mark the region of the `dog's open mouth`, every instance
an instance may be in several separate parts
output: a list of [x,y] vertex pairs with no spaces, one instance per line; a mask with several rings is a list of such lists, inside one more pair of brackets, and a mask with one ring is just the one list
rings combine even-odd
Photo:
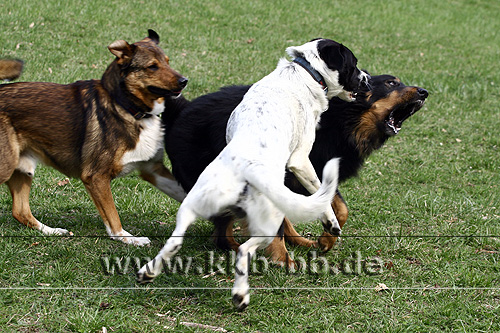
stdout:
[[422,108],[425,103],[425,99],[419,99],[415,101],[408,104],[398,106],[392,110],[388,117],[385,119],[386,134],[392,136],[398,134],[402,127],[403,122],[415,113]]
[[152,93],[160,97],[175,97],[179,96],[182,92],[183,88],[181,88],[177,91],[170,90],[154,86],[148,86],[148,90]]

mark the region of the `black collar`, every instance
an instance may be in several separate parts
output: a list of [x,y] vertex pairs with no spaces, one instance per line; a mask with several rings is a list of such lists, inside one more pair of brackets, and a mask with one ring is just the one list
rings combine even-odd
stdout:
[[127,108],[123,106],[122,106],[125,110],[131,114],[136,120],[146,119],[147,118],[152,117],[152,114],[148,113],[145,113],[141,111],[137,108],[131,107],[133,108]]
[[129,113],[137,120],[148,118],[152,116],[153,115],[147,111],[150,111],[147,107],[145,108],[138,105],[134,103],[131,99],[126,96],[126,94],[119,94],[119,96],[117,96],[116,101],[121,107]]
[[325,93],[326,95],[328,92],[328,88],[321,74],[311,66],[311,64],[305,59],[301,57],[297,57],[293,59],[293,63],[294,62],[298,64],[306,70],[314,79],[317,82],[322,86]]

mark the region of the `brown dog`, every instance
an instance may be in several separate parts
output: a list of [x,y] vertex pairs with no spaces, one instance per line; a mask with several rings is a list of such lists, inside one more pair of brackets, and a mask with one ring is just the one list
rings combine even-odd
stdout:
[[0,80],[6,80],[10,81],[18,78],[21,74],[23,67],[23,63],[21,60],[7,59],[0,59]]
[[164,109],[163,100],[178,97],[188,81],[169,66],[169,59],[158,46],[159,36],[149,29],[149,36],[132,45],[120,39],[107,47],[116,58],[108,67],[100,80],[79,81],[66,85],[37,82],[21,82],[0,86],[0,184],[6,182],[13,199],[13,215],[18,221],[47,235],[55,234],[60,235],[68,234],[67,230],[45,226],[32,215],[29,204],[29,193],[36,165],[38,161],[53,167],[68,176],[81,178],[99,212],[111,237],[129,244],[142,245],[149,243],[147,237],[134,237],[123,229],[113,199],[110,186],[111,180],[139,168],[142,177],[178,200],[182,200],[184,193],[170,173],[163,165],[163,131],[159,115]]

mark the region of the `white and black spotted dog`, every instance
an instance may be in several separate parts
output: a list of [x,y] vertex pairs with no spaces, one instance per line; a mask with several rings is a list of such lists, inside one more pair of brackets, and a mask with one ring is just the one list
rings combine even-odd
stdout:
[[[157,257],[141,268],[138,273],[138,282],[149,282],[162,271],[165,261],[175,255],[180,248],[187,228],[200,216],[207,219],[228,211],[245,216],[251,238],[239,247],[236,263],[235,283],[232,292],[234,305],[239,309],[243,309],[249,304],[248,261],[257,249],[266,247],[276,235],[285,215],[293,220],[311,220],[321,216],[325,230],[335,235],[340,235],[340,227],[331,206],[331,201],[336,191],[338,174],[338,159],[330,161],[324,169],[323,184],[321,184],[308,157],[315,138],[315,130],[321,115],[328,107],[328,100],[335,96],[352,102],[354,92],[369,76],[357,68],[357,60],[350,50],[343,45],[327,39],[317,39],[300,46],[286,48],[293,61],[281,59],[274,71],[253,85],[233,112],[228,122],[226,136],[228,145],[204,171],[179,208],[176,228]],[[292,192],[284,186],[285,167],[289,169],[313,195],[303,196]]]

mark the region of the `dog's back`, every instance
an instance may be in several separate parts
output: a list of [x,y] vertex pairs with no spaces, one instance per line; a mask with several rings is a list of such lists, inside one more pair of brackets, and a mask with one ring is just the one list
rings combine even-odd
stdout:
[[199,97],[181,106],[182,110],[173,117],[168,116],[174,113],[163,114],[163,121],[165,125],[165,148],[172,165],[172,171],[175,177],[186,191],[189,192],[204,169],[216,158],[226,145],[225,133],[228,120],[232,112],[242,100],[244,95],[248,90],[250,86],[232,86],[223,88],[219,91]]
[[0,59],[0,80],[13,80],[18,78],[21,74],[23,67],[23,61],[14,59],[10,60],[11,59]]
[[232,113],[227,124],[226,137],[227,144],[232,146],[232,141],[237,141],[238,151],[236,155],[240,158],[256,159],[262,162],[266,162],[271,167],[284,169],[291,156],[305,152],[307,157],[314,141],[315,128],[320,118],[321,113],[327,109],[328,100],[320,85],[316,83],[312,84],[310,78],[297,70],[294,64],[286,60],[282,59],[275,70],[259,81],[251,86],[241,102]]
[[[86,81],[79,81],[69,84],[60,84],[44,82],[20,82],[0,86],[0,107],[1,113],[7,115],[10,121],[15,124],[16,138],[20,147],[28,147],[43,163],[53,167],[69,176],[79,177],[83,166],[82,153],[90,151],[85,149],[88,127],[94,122],[95,112],[94,106],[99,98],[99,103],[104,107],[108,107],[110,100],[105,94],[99,92],[102,88],[95,79]],[[114,143],[111,138],[102,137],[99,146],[99,152],[111,148]],[[75,103],[75,99],[82,101],[86,103]],[[57,105],[57,109],[54,113],[54,105]],[[75,152],[75,148],[79,148],[80,152]],[[107,130],[114,131],[110,126]]]

